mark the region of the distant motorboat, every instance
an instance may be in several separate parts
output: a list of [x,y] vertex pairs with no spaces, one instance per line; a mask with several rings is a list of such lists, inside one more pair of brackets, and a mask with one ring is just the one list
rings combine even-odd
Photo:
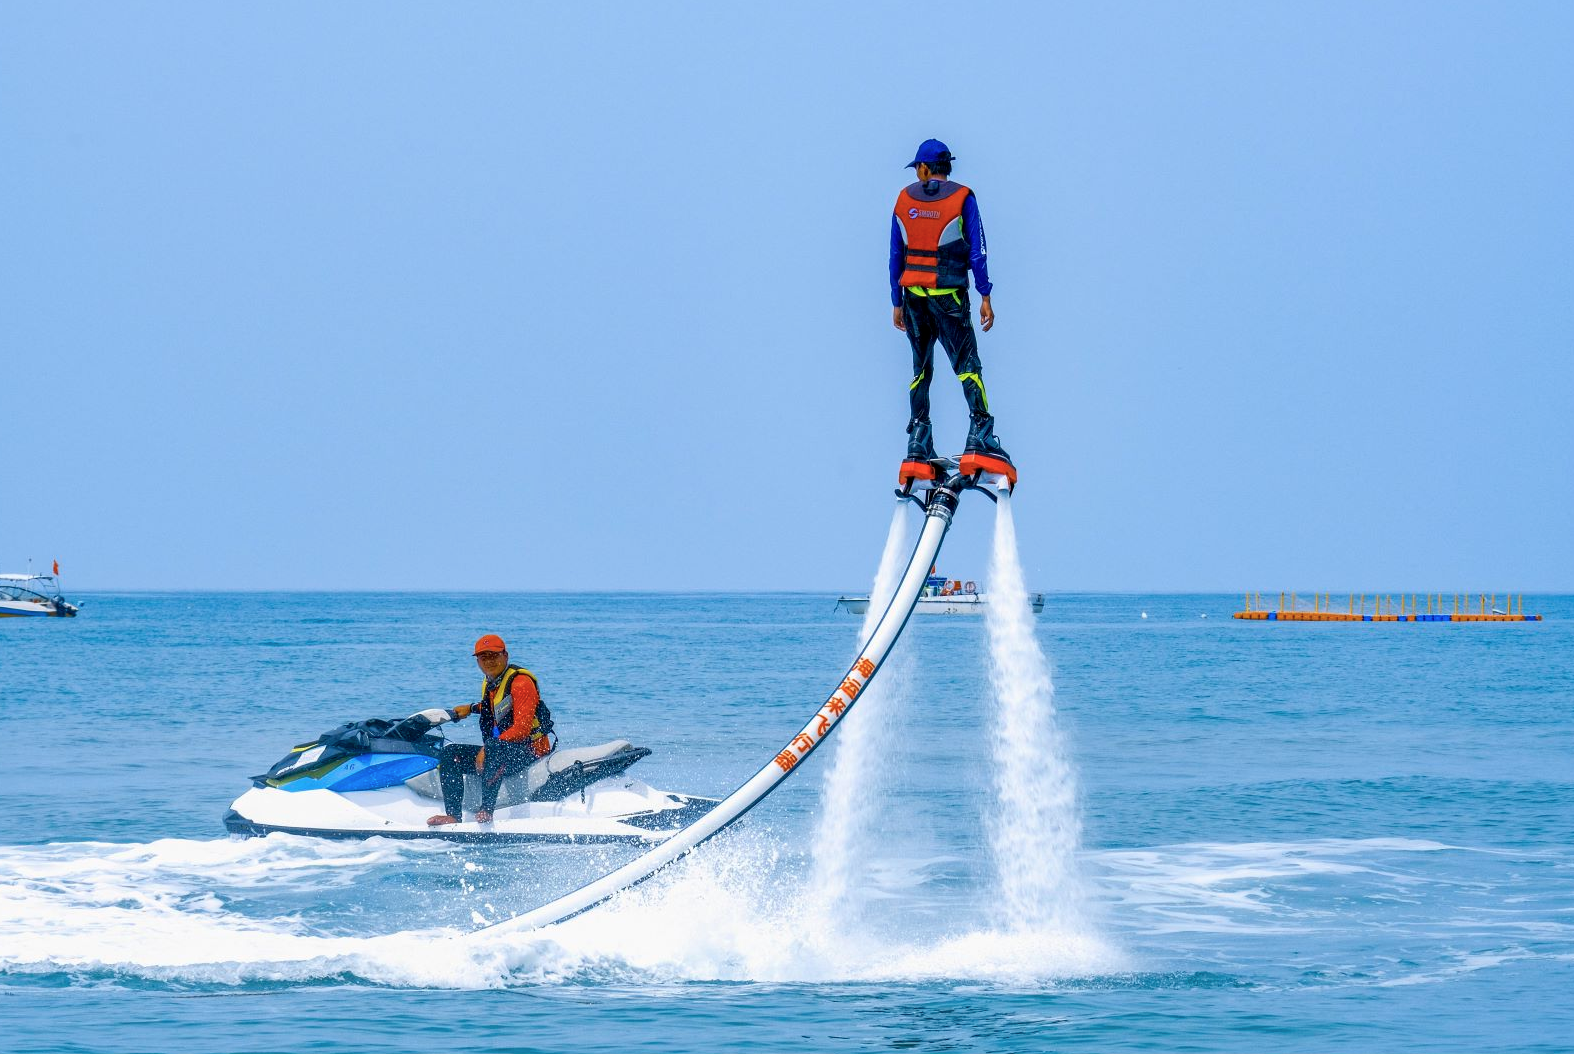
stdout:
[[29,574],[0,574],[0,617],[75,617],[79,607],[70,603],[61,595],[57,579],[54,575]]
[[[987,595],[977,591],[976,582],[970,581],[950,580],[932,573],[927,579],[914,610],[916,614],[962,615],[982,614],[987,603]],[[837,602],[838,609],[853,614],[866,614],[869,604],[869,596],[840,596]],[[1044,605],[1044,594],[1034,593],[1028,595],[1034,614],[1041,613]]]

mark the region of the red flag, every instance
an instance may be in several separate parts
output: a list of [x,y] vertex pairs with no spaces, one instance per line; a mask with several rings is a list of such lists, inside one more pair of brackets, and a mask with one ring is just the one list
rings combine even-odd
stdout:
[[55,576],[59,576],[59,569],[58,560],[53,560],[53,573]]

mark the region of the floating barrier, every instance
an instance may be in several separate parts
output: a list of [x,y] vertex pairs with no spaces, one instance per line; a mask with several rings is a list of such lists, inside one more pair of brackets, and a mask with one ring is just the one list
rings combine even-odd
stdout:
[[1350,594],[1346,610],[1337,610],[1330,593],[1313,593],[1310,610],[1304,607],[1294,592],[1279,594],[1277,607],[1265,605],[1260,593],[1246,593],[1244,609],[1233,614],[1236,619],[1256,621],[1311,622],[1530,622],[1542,620],[1542,614],[1524,614],[1524,596],[1519,594],[1517,612],[1512,594],[1503,594],[1504,609],[1498,609],[1498,594],[1399,594],[1396,611],[1395,595],[1372,595],[1372,611],[1367,612],[1368,598],[1366,594]]

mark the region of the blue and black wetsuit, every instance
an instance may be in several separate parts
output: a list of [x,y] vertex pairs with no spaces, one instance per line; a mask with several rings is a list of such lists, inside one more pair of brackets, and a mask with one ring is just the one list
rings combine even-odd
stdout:
[[970,314],[968,271],[981,295],[987,296],[993,291],[987,268],[987,246],[975,196],[966,185],[939,179],[910,185],[900,193],[892,216],[889,262],[892,307],[900,307],[913,354],[913,376],[910,388],[911,428],[929,418],[934,346],[937,340],[946,350],[951,366],[961,382],[971,415],[978,421],[989,418],[989,407]]

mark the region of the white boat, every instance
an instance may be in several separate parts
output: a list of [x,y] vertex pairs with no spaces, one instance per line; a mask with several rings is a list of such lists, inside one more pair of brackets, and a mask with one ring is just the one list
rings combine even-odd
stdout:
[[[976,583],[972,581],[949,580],[932,572],[927,579],[913,611],[917,614],[965,615],[970,614],[982,614],[987,602],[987,595],[977,591]],[[854,615],[868,612],[869,596],[841,596],[837,603],[838,608]],[[1041,614],[1044,604],[1043,593],[1032,593],[1029,597],[1033,612]]]
[[74,617],[78,612],[78,607],[66,601],[60,591],[55,575],[28,574],[0,574],[0,617]]

